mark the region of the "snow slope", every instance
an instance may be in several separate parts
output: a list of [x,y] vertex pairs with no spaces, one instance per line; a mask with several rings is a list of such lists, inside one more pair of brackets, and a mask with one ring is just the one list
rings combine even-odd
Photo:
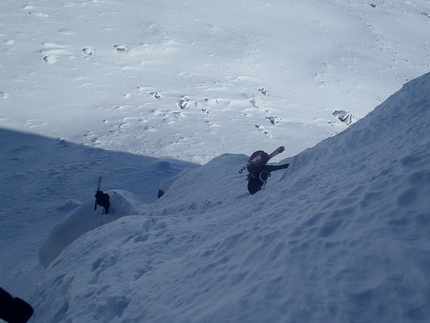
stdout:
[[33,270],[39,263],[38,253],[48,232],[80,204],[95,194],[98,176],[104,176],[102,190],[108,190],[120,183],[126,188],[133,187],[133,192],[142,202],[151,203],[157,199],[157,192],[161,181],[176,175],[188,168],[196,167],[197,165],[170,159],[160,159],[92,148],[71,143],[61,139],[53,139],[32,134],[0,129],[0,195],[2,200],[0,234],[0,252],[2,259],[0,270],[0,284],[4,288],[25,297],[26,290],[35,283]]
[[0,98],[1,110],[0,127],[42,135],[111,150],[155,157],[168,157],[203,164],[223,153],[250,153],[258,147],[285,145],[288,153],[293,155],[346,128],[331,115],[336,110],[349,111],[359,120],[409,80],[429,71],[430,43],[427,35],[430,23],[428,1],[394,1],[377,3],[373,6],[364,0],[341,1],[282,1],[276,0],[222,1],[115,1],[20,1],[4,0],[1,5]]
[[[299,0],[195,1],[179,2],[172,0],[148,1],[89,0],[51,1],[2,0],[0,5],[0,193],[2,204],[0,211],[0,286],[17,296],[28,300],[43,269],[39,262],[38,252],[49,232],[78,206],[92,199],[98,176],[105,175],[103,190],[127,190],[152,208],[160,182],[189,168],[193,169],[227,153],[241,159],[256,150],[286,146],[285,156],[293,156],[346,129],[347,125],[338,118],[348,112],[354,121],[362,118],[408,81],[429,72],[430,45],[428,31],[430,12],[428,0],[397,0],[371,3],[362,0],[340,1]],[[177,186],[175,190],[190,194],[171,206],[168,201],[178,197],[167,194],[155,214],[196,208],[196,212],[211,208],[228,195],[242,197],[243,178],[233,177],[237,185],[235,191],[217,192],[206,187],[202,205],[190,197],[196,192]],[[204,183],[212,182],[218,173],[237,176],[231,165],[216,168]],[[302,163],[307,165],[308,159],[304,153]],[[345,148],[339,145],[338,154]],[[207,198],[213,195],[217,202]]]
[[91,199],[83,203],[72,212],[53,228],[47,235],[39,252],[39,258],[41,263],[45,268],[69,245],[83,234],[96,228],[130,214],[137,214],[144,205],[135,195],[127,192],[112,190],[103,192],[109,195],[110,199],[109,211],[107,214],[104,208],[95,206],[95,200]]
[[341,133],[289,159],[291,168],[273,174],[265,189],[254,196],[247,195],[244,177],[236,172],[246,160],[246,155],[223,154],[201,167],[186,172],[177,179],[163,197],[137,214],[131,214],[87,233],[76,240],[48,267],[31,300],[36,306],[35,322],[334,322],[426,322],[430,319],[429,294],[430,184],[430,73],[410,82],[365,117]]

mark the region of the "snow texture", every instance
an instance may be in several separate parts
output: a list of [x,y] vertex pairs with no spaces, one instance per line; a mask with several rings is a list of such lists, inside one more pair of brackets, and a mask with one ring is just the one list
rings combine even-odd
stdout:
[[[277,0],[225,1],[193,0],[182,2],[171,0],[150,1],[126,0],[36,1],[4,0],[0,6],[0,211],[0,286],[15,296],[28,301],[37,309],[30,322],[66,323],[79,322],[429,322],[429,132],[430,12],[428,0],[363,1]],[[237,173],[254,150],[270,151],[282,145],[287,149],[270,162],[290,162],[290,169],[273,173],[265,189],[252,197],[247,193],[245,175]],[[102,191],[111,192],[115,213],[103,216],[101,207],[93,211],[98,176],[104,176]],[[158,201],[158,188],[166,192]]]
[[130,214],[137,214],[142,207],[143,203],[139,201],[137,197],[128,192],[116,191],[107,191],[103,193],[110,195],[110,204],[109,211],[106,215],[104,208],[99,206],[95,211],[95,200],[91,199],[83,203],[66,217],[48,233],[42,246],[39,253],[39,257],[42,265],[46,268],[66,247],[83,234],[91,230]]
[[[246,160],[246,156],[225,154],[200,167],[181,174],[162,198],[148,207],[91,231],[76,240],[47,269],[32,299],[37,305],[36,321],[53,322],[83,321],[88,322],[315,322],[425,322],[430,318],[429,295],[430,184],[430,73],[406,85],[367,116],[341,133],[289,159],[291,165],[288,170],[273,174],[266,188],[253,197],[245,192],[245,181],[236,171]],[[91,208],[90,202],[75,210],[86,215]]]

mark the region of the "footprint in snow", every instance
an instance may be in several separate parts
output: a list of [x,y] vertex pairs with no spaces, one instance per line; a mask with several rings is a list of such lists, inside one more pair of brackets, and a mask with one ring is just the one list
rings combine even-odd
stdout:
[[255,100],[255,98],[251,98],[250,100],[249,98],[249,101],[253,107],[258,108],[259,108]]
[[185,110],[189,108],[188,103],[189,105],[190,99],[185,97],[184,97],[179,101],[178,105],[181,109]]
[[267,90],[264,88],[262,87],[257,90],[262,94],[266,96],[269,96],[269,94]]
[[44,56],[43,59],[46,63],[51,64],[53,64],[57,62],[58,61],[58,57],[55,55],[46,55],[48,56]]
[[119,52],[126,52],[130,49],[129,48],[127,45],[123,44],[115,44],[111,47],[113,47],[113,49]]
[[50,16],[41,12],[28,12],[28,15],[33,17],[40,18],[46,18]]
[[82,50],[84,54],[90,56],[94,56],[96,52],[94,48],[90,46],[86,46],[88,47],[84,47]]
[[275,116],[267,116],[266,119],[268,119],[272,124],[276,126],[280,121],[281,119]]
[[139,268],[134,276],[135,280],[139,279],[141,277],[148,272],[152,270],[153,267],[149,265],[147,265],[143,266],[140,270]]
[[273,138],[273,134],[272,136],[271,133],[264,128],[264,126],[257,124],[254,126],[263,133],[270,138]]
[[198,103],[196,101],[192,101],[192,100],[186,97],[184,97],[178,102],[178,106],[183,110],[187,110],[191,108],[192,107],[198,107]]
[[333,113],[334,116],[342,122],[343,122],[347,125],[349,125],[354,122],[354,119],[351,113],[344,110],[335,110]]
[[53,64],[57,62],[59,58],[60,57],[64,56],[73,57],[71,53],[64,49],[67,47],[54,43],[42,43],[42,45],[43,49],[39,51],[41,52],[39,53],[43,55],[43,59],[46,63],[51,64]]
[[162,99],[162,95],[158,92],[153,92],[149,93],[155,98],[158,99]]

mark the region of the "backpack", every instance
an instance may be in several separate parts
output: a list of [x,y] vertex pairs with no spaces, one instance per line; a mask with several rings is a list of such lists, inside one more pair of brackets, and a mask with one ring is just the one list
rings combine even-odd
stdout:
[[268,154],[265,152],[261,150],[257,151],[256,151],[249,157],[248,161],[248,165],[247,170],[250,172],[255,168],[263,166],[268,162],[270,158]]

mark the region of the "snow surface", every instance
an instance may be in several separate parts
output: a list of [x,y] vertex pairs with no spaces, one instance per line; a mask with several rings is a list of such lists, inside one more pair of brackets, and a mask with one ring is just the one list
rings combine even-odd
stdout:
[[[70,1],[66,2],[5,0],[0,4],[0,192],[2,203],[0,214],[0,285],[16,296],[29,300],[36,308],[34,322],[148,321],[339,322],[428,322],[428,177],[428,74],[412,82],[364,119],[371,110],[401,88],[404,83],[429,72],[430,1],[259,1],[122,1]],[[71,214],[89,220],[101,214],[79,210],[91,204],[99,175],[104,175],[103,190],[123,192],[133,205],[142,204],[138,212],[119,212],[121,218],[82,235],[85,220],[70,228],[73,243],[53,261],[46,272],[39,262],[39,251]],[[250,153],[259,149],[270,150],[284,144],[291,168],[273,174],[266,189],[252,197],[247,194],[244,178],[237,173]],[[178,175],[162,199],[155,201],[160,182]],[[349,126],[340,120],[349,115],[345,120],[360,121]]]
[[82,235],[89,231],[125,216],[132,214],[139,214],[143,204],[136,196],[128,192],[118,191],[104,191],[110,198],[110,204],[107,214],[103,207],[97,207],[94,200],[91,199],[83,203],[72,212],[51,230],[45,238],[44,242],[39,252],[39,257],[42,265],[46,268],[65,248]]
[[[343,132],[289,159],[292,168],[272,174],[267,188],[253,196],[246,193],[244,178],[236,172],[246,160],[246,155],[223,154],[201,167],[184,172],[177,178],[163,197],[156,202],[136,209],[123,202],[129,210],[129,215],[84,234],[73,243],[50,264],[31,299],[38,309],[34,321],[61,322],[370,322],[426,322],[430,317],[430,198],[430,72],[422,77],[410,82],[367,116]],[[93,202],[91,198],[70,214],[81,213],[81,223],[92,222]],[[80,230],[80,226],[69,224],[69,231]]]

